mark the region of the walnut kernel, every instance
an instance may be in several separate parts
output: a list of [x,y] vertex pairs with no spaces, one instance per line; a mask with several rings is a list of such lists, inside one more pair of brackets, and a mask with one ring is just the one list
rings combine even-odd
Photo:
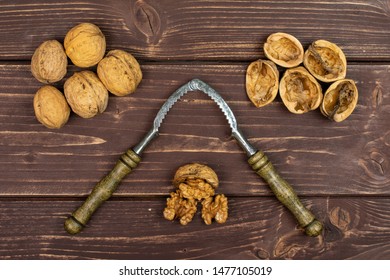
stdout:
[[64,50],[63,46],[59,42],[55,40],[49,40],[42,43],[35,51],[32,57],[31,62],[31,71],[34,77],[39,81],[46,84],[55,82],[59,81],[66,75],[67,69],[67,57]]
[[34,97],[33,104],[36,117],[38,121],[47,127],[53,129],[57,129],[62,127],[68,120],[70,113],[70,109],[63,94],[56,88],[49,85],[45,85],[39,89],[36,93]]
[[171,197],[167,199],[167,207],[165,208],[163,213],[165,218],[168,220],[174,220],[175,218],[179,218],[182,225],[185,225],[192,221],[193,217],[197,210],[197,201],[194,199],[186,199],[182,198],[178,192],[172,192],[170,195]]
[[90,23],[82,23],[78,25],[69,30],[65,37],[64,44],[66,53],[71,60],[76,66],[83,67],[90,67],[96,65],[104,56],[106,48],[106,42],[105,37],[101,31],[98,26]]
[[208,183],[202,179],[198,179],[194,180],[189,180],[184,183],[180,183],[178,187],[181,193],[182,197],[190,199],[191,198],[199,200],[213,196],[215,192],[214,193],[214,188]]
[[88,71],[75,72],[65,83],[64,86],[64,92],[67,100],[73,111],[78,115],[84,118],[89,118],[93,117],[99,113],[104,112],[107,106],[109,97],[107,90],[98,78],[94,72]]
[[109,91],[113,94],[118,96],[122,96],[130,94],[134,92],[138,86],[142,79],[142,74],[139,63],[137,61],[131,54],[121,50],[111,50],[99,63],[97,69],[97,73],[100,79]]
[[227,199],[224,195],[217,195],[213,201],[214,190],[219,184],[217,175],[211,168],[205,165],[196,163],[181,166],[176,172],[174,178],[173,183],[177,188],[176,192],[172,192],[167,200],[167,205],[163,212],[164,216],[167,220],[172,220],[176,218],[180,218],[180,223],[184,225],[188,224],[192,219],[197,209],[197,203],[201,200],[203,206],[202,213],[202,217],[207,225],[211,224],[213,218],[219,223],[225,223],[228,216]]
[[216,195],[214,199],[214,201],[212,197],[207,198],[202,201],[202,217],[207,225],[211,224],[213,218],[218,223],[225,223],[228,217],[228,205],[227,198],[222,194],[218,195]]

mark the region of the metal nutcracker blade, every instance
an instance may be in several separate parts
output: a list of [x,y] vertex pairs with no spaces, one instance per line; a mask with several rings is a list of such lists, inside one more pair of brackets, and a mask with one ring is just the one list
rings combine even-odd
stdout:
[[133,149],[139,156],[148,144],[158,135],[158,130],[167,114],[174,104],[183,96],[188,92],[197,90],[202,92],[209,96],[219,107],[224,114],[229,124],[232,131],[232,136],[237,140],[241,147],[247,154],[249,157],[256,153],[257,150],[248,142],[239,128],[235,117],[232,111],[228,105],[222,97],[210,86],[206,83],[198,79],[193,79],[176,90],[166,101],[162,106],[154,119],[153,126],[150,130],[140,142]]

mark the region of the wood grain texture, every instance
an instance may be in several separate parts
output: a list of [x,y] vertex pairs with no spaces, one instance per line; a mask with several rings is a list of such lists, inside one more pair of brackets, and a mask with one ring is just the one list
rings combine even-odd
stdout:
[[[211,84],[226,100],[236,115],[239,124],[251,143],[265,152],[285,179],[293,185],[299,195],[356,195],[361,194],[386,195],[390,193],[389,153],[390,133],[390,99],[388,94],[390,65],[351,64],[347,75],[356,81],[359,89],[359,101],[355,112],[343,123],[334,123],[323,117],[318,110],[302,115],[291,114],[284,106],[279,97],[271,105],[258,109],[251,104],[245,93],[245,64],[143,64],[144,79],[135,94],[120,98],[111,96],[107,110],[102,114],[92,119],[83,119],[73,114],[66,126],[59,130],[49,130],[37,122],[34,116],[32,101],[34,93],[41,85],[31,77],[28,64],[0,64],[0,131],[1,173],[8,175],[0,177],[0,196],[85,196],[100,179],[113,167],[119,156],[132,146],[136,145],[150,128],[155,115],[167,97],[182,84],[194,77],[200,78]],[[272,195],[263,181],[256,176],[247,163],[245,154],[230,136],[230,129],[221,111],[208,97],[198,92],[188,94],[173,107],[164,121],[159,136],[144,152],[141,164],[123,183],[114,195],[125,196],[163,195],[172,188],[171,181],[176,167],[189,162],[200,161],[215,168],[225,192],[230,195]]]
[[0,200],[0,259],[373,259],[390,259],[389,235],[390,229],[390,198],[321,198],[303,199],[305,203],[325,222],[325,230],[321,236],[314,238],[309,238],[303,234],[301,229],[297,228],[295,221],[277,201],[271,198],[229,198],[229,218],[225,224],[212,224],[208,226],[204,224],[198,212],[193,221],[186,226],[181,226],[178,221],[171,222],[163,219],[162,212],[165,204],[164,199],[132,199],[124,201],[116,200],[107,201],[105,211],[98,211],[84,231],[76,236],[70,236],[63,230],[63,221],[71,209],[79,205],[80,201],[33,200]]
[[44,40],[55,39],[62,41],[67,31],[76,24],[86,21],[96,23],[107,37],[108,47],[129,50],[139,59],[156,61],[167,60],[211,60],[248,61],[263,56],[262,45],[269,34],[281,31],[294,34],[306,48],[313,40],[324,39],[338,43],[344,50],[349,60],[364,60],[389,61],[390,53],[389,31],[390,19],[390,5],[388,0],[366,1],[266,1],[176,1],[172,0],[158,1],[129,1],[125,0],[109,2],[103,0],[95,1],[60,1],[50,0],[28,1],[17,0],[1,2],[0,21],[0,60],[30,59],[35,48]]
[[[145,0],[91,1],[18,0],[0,2],[0,259],[390,259],[390,148],[390,4],[389,0],[321,1],[202,1]],[[135,94],[124,97],[111,96],[106,112],[91,119],[84,119],[72,114],[68,123],[59,130],[48,130],[35,119],[32,103],[34,94],[41,85],[31,76],[29,63],[35,48],[45,40],[56,39],[62,42],[68,29],[81,22],[92,22],[101,28],[107,39],[107,50],[122,49],[134,54],[140,62],[144,78]],[[347,77],[356,81],[359,91],[359,100],[355,112],[344,122],[334,123],[322,116],[319,110],[302,115],[293,115],[284,106],[279,97],[271,104],[260,109],[251,104],[245,93],[245,71],[250,62],[263,57],[262,45],[272,32],[287,32],[296,36],[306,48],[313,40],[324,39],[337,43],[345,52],[348,62]],[[243,132],[254,146],[264,151],[280,173],[293,187],[302,201],[325,225],[325,231],[318,238],[309,238],[297,226],[295,219],[277,200],[264,182],[251,170],[244,153],[230,136],[230,130],[224,116],[214,102],[199,92],[189,93],[172,108],[162,125],[160,136],[151,143],[142,155],[142,162],[122,183],[114,194],[92,218],[86,229],[77,236],[68,236],[63,227],[64,219],[80,205],[99,180],[111,170],[122,153],[139,142],[148,130],[159,108],[173,91],[193,78],[200,78],[217,90],[231,107]],[[173,189],[171,182],[176,168],[191,161],[210,165],[220,177],[219,192],[228,195],[230,217],[226,224],[205,226],[199,213],[188,227],[164,220],[162,214],[166,198]],[[67,77],[54,85],[62,91],[64,81],[80,68],[69,65]]]

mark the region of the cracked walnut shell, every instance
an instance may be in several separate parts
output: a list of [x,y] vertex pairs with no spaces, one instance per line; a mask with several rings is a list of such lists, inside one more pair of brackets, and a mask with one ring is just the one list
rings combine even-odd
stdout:
[[45,85],[39,89],[36,93],[34,97],[33,104],[35,115],[38,121],[44,125],[48,128],[55,129],[61,128],[68,120],[70,113],[70,109],[63,94],[56,88],[49,85]]
[[302,45],[299,40],[290,34],[280,32],[269,35],[266,42],[263,47],[266,57],[271,60],[278,65],[288,68],[295,67],[302,63],[304,54],[304,51]]
[[334,121],[339,122],[344,120],[351,115],[357,104],[358,98],[358,91],[356,85],[354,81],[349,79],[343,79],[333,83],[327,90],[324,95],[323,101],[321,105],[320,109],[323,115]]
[[59,42],[55,40],[49,40],[42,43],[35,51],[32,57],[31,62],[31,71],[34,77],[39,81],[46,84],[55,82],[59,81],[66,75],[67,69],[67,57],[64,50],[63,46]]
[[93,66],[97,64],[104,56],[106,48],[106,42],[105,37],[101,31],[96,25],[89,23],[82,23],[75,26],[69,30],[65,37],[64,41],[64,45],[66,53],[73,63],[74,65],[85,68]]
[[325,40],[318,40],[313,42],[306,51],[304,57],[304,65],[314,77],[321,81],[326,82],[333,82],[342,79],[346,77],[346,73],[347,65],[346,58],[342,50],[335,44]]
[[209,184],[214,189],[218,187],[219,183],[218,177],[214,170],[207,166],[202,164],[196,163],[187,164],[182,166],[178,168],[174,176],[173,183],[174,187],[179,187],[183,183],[190,182],[190,184],[192,180],[200,180],[205,182]]
[[97,68],[97,73],[99,77],[102,82],[111,93],[118,96],[122,96],[130,94],[134,92],[138,86],[142,79],[142,74],[140,66],[136,59],[129,53],[121,50],[113,50],[107,53],[105,58],[100,61]]
[[104,112],[107,106],[109,97],[107,90],[98,78],[94,72],[88,71],[75,72],[65,83],[64,86],[64,92],[67,100],[70,106],[75,113],[80,116],[84,118],[89,118],[93,117],[99,113]]
[[246,91],[249,98],[254,105],[259,108],[268,104],[272,102],[275,98],[277,96],[279,83],[279,73],[276,66],[273,62],[267,60],[263,60],[259,59],[259,60],[252,62],[248,67],[246,73]]
[[317,81],[304,67],[300,66],[295,68],[287,69],[282,78],[280,82],[279,92],[282,100],[284,104],[290,112],[297,114],[301,114],[317,109],[320,105],[323,97],[321,85]]

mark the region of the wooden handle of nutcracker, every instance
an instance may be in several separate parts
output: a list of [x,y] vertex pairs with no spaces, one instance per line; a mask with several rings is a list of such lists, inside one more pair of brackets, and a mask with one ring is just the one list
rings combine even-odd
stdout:
[[71,234],[79,233],[85,226],[95,211],[101,206],[103,202],[110,198],[123,178],[131,172],[135,168],[136,168],[141,159],[131,148],[124,154],[123,154],[109,174],[106,176],[95,186],[90,194],[83,204],[75,211],[74,211],[70,217],[66,219],[64,226],[67,232]]
[[317,236],[321,233],[323,226],[315,217],[301,202],[293,189],[288,182],[285,181],[277,172],[272,164],[264,154],[263,152],[257,151],[254,155],[249,158],[248,162],[256,173],[266,181],[275,195],[282,204],[288,208],[298,221],[299,225],[303,227],[307,235],[312,236]]

